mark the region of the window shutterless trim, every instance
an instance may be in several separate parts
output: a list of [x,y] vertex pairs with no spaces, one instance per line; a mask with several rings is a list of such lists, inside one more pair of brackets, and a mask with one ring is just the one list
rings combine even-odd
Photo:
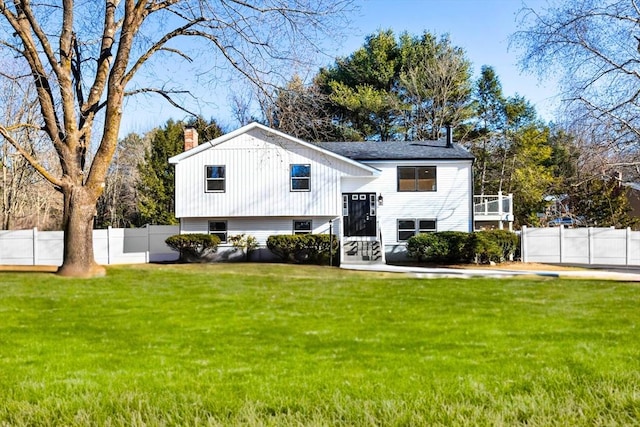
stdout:
[[437,166],[397,166],[397,192],[433,192],[437,191]]
[[220,239],[220,243],[227,243],[228,227],[228,222],[225,220],[208,220],[208,233],[213,235],[217,235]]
[[311,190],[311,184],[310,180],[311,176],[311,164],[290,164],[290,192],[307,192]]
[[311,234],[313,229],[312,226],[312,220],[293,220],[293,226],[292,224],[293,234]]
[[[222,193],[226,191],[226,165],[205,165],[205,192],[210,193]],[[219,187],[217,188],[210,189],[210,187]]]
[[413,236],[420,233],[428,233],[437,231],[437,219],[431,218],[401,218],[397,220],[397,241],[400,242],[406,241]]

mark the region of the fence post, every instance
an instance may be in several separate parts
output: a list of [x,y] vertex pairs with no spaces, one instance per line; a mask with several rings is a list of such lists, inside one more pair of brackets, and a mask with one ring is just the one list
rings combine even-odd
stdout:
[[151,240],[151,225],[146,223],[145,227],[147,235],[147,246],[145,254],[145,261],[147,264],[150,263]]
[[38,232],[37,227],[34,227],[32,231],[32,265],[38,265]]
[[526,239],[526,237],[528,229],[527,226],[523,225],[521,229],[521,254],[522,262],[524,263],[528,262],[527,237]]
[[111,231],[112,227],[110,226],[108,226],[107,231],[107,265],[110,265],[111,263]]
[[560,224],[558,228],[559,232],[559,252],[560,250],[559,259],[560,257],[559,262],[562,264],[564,261],[564,225]]
[[588,227],[588,263],[589,265],[593,264],[594,252],[594,244],[593,227]]
[[626,237],[625,258],[625,264],[627,267],[630,263],[631,242],[631,231],[630,227],[626,227]]

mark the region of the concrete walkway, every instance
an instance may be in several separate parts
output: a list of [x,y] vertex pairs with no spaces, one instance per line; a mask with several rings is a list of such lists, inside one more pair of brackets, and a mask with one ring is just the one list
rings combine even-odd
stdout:
[[528,270],[517,270],[499,269],[433,268],[409,266],[403,266],[380,264],[341,264],[341,268],[345,269],[363,271],[398,273],[402,273],[419,278],[465,278],[478,277],[501,278],[521,276],[534,276],[564,278],[574,278],[598,280],[610,280],[632,282],[640,282],[640,274],[633,272],[626,272],[589,269],[581,270],[540,270],[536,269]]

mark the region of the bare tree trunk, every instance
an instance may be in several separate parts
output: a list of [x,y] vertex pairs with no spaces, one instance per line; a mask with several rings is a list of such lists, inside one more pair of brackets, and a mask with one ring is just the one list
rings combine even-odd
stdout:
[[64,262],[57,272],[62,276],[85,277],[102,276],[106,274],[105,268],[95,262],[93,247],[93,227],[97,198],[90,194],[86,187],[78,186],[66,186],[62,189],[64,197],[64,216],[63,220],[64,240]]
[[[271,86],[271,76],[285,63],[298,65],[305,47],[317,51],[314,34],[329,35],[339,27],[331,18],[341,15],[350,8],[351,0],[316,0],[312,6],[301,0],[283,0],[256,5],[245,1],[215,2],[176,0],[133,0],[106,2],[101,7],[87,8],[75,0],[33,2],[0,0],[0,74],[22,98],[30,100],[37,111],[34,116],[9,116],[0,122],[0,138],[11,145],[27,163],[64,196],[63,229],[65,233],[64,261],[59,270],[60,275],[86,277],[104,274],[104,268],[97,265],[93,257],[92,231],[97,201],[104,190],[106,177],[116,149],[125,96],[140,94],[158,94],[182,111],[189,113],[177,99],[186,91],[163,89],[163,84],[126,90],[127,85],[144,66],[153,67],[152,59],[158,52],[171,52],[182,60],[192,61],[191,55],[199,50],[182,51],[170,46],[178,39],[197,39],[211,47],[226,60],[226,65],[259,87]],[[41,134],[50,144],[47,150],[59,159],[55,167],[40,158],[19,136],[28,131]],[[138,32],[148,20],[145,26],[159,31],[142,35]],[[14,70],[5,58],[16,58],[17,66]],[[32,94],[24,98],[24,87],[32,88]],[[101,127],[95,126],[98,116]],[[94,139],[93,130],[100,131]]]

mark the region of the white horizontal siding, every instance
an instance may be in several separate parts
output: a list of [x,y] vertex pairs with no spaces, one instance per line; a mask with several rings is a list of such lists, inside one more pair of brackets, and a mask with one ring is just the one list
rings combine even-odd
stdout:
[[[177,218],[194,217],[222,217],[241,216],[248,217],[289,216],[301,215],[308,216],[330,216],[340,214],[340,177],[350,175],[371,174],[355,165],[285,139],[253,130],[181,161],[176,166],[176,214]],[[311,164],[311,191],[290,192],[290,164]],[[222,193],[205,193],[205,169],[206,165],[224,165],[226,169],[226,190]]]
[[[225,218],[221,217],[201,218],[181,218],[181,233],[208,233],[208,224],[210,220],[223,221],[227,221],[227,232],[228,236],[243,234],[254,236],[260,245],[264,246],[268,237],[272,235],[293,234],[293,220],[312,220],[312,234],[325,234],[329,233],[329,221],[333,217],[303,217],[235,217]],[[339,218],[333,218],[332,231],[334,235],[339,235]],[[229,246],[224,244],[220,246]]]
[[[375,192],[383,196],[383,204],[378,207],[378,220],[384,244],[397,242],[397,219],[437,219],[437,231],[472,231],[472,223],[471,200],[472,194],[471,167],[471,161],[420,161],[380,162],[366,162],[382,172],[376,180],[367,180],[347,177],[343,179],[343,192]],[[437,192],[397,192],[397,166],[409,166],[416,166],[425,165],[437,167]]]

